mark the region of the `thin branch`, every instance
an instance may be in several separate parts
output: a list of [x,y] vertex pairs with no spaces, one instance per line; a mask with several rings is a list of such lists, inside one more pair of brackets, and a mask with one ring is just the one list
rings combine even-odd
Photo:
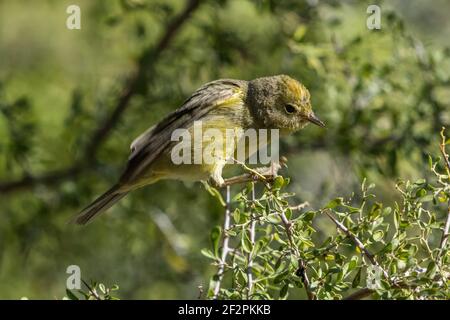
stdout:
[[445,127],[442,127],[440,134],[441,136],[441,140],[440,149],[445,165],[447,173],[447,174],[450,178],[450,162],[449,157],[447,153],[445,148],[446,142],[445,131]]
[[[232,186],[230,185],[240,184],[244,183],[257,181],[261,179],[253,174],[245,173],[247,174],[244,174],[226,179],[224,181],[223,187]],[[271,174],[266,174],[260,173],[260,175],[264,177],[264,181],[268,180],[273,177],[272,176]]]
[[448,212],[445,227],[444,226],[442,237],[440,242],[440,246],[441,254],[443,251],[447,244],[449,236],[450,224],[450,200],[448,206]]
[[[371,295],[371,294],[375,292],[376,291],[368,288],[362,288],[348,296],[343,299],[344,300],[359,300]],[[419,285],[414,284],[410,284],[403,282],[399,282],[394,284],[395,287],[401,289],[406,289],[411,290],[415,289]],[[392,281],[392,279],[389,280]]]
[[324,210],[325,214],[335,223],[337,227],[341,230],[353,241],[363,254],[367,257],[371,264],[380,268],[387,279],[389,278],[389,276],[387,272],[383,269],[381,267],[375,259],[374,257],[367,249],[359,239],[358,237],[357,237],[347,228],[335,218],[334,218],[328,210]]
[[230,186],[227,186],[226,193],[226,202],[224,222],[223,229],[223,238],[222,253],[220,262],[217,274],[217,279],[214,286],[213,295],[213,299],[217,299],[220,289],[225,269],[227,256],[230,250],[229,245],[229,236],[228,232],[230,228],[231,214],[231,193]]
[[100,296],[97,293],[95,289],[91,288],[91,287],[85,280],[81,279],[81,280],[86,287],[87,287],[89,292],[94,296],[96,300],[102,300]]
[[290,206],[289,209],[293,211],[301,210],[311,205],[308,203],[310,202],[306,201],[302,203],[295,206]]
[[[441,137],[441,139],[440,150],[443,157],[446,168],[447,174],[450,180],[450,164],[449,157],[446,151],[445,144],[446,146],[445,127],[442,127],[442,129],[440,133]],[[448,207],[448,212],[446,221],[440,243],[440,249],[441,255],[446,245],[449,237],[450,223],[450,202],[449,200]]]
[[366,288],[363,288],[344,298],[344,300],[360,300],[365,298],[371,295],[374,291],[370,289]]
[[280,163],[274,162],[273,161],[269,167],[262,167],[253,169],[249,167],[243,163],[236,160],[234,160],[236,163],[241,165],[244,169],[249,172],[241,175],[225,179],[223,186],[227,186],[232,185],[244,183],[257,181],[261,181],[265,182],[273,180],[278,174],[278,172],[285,164],[285,160],[281,159]]
[[197,299],[200,300],[202,299],[203,295],[204,292],[203,287],[204,286],[200,285],[197,287],[199,292],[198,295]]
[[112,111],[98,127],[93,133],[89,143],[84,150],[82,159],[65,168],[49,171],[41,174],[33,175],[29,175],[13,181],[0,182],[0,195],[31,188],[37,185],[45,185],[49,186],[56,185],[64,181],[74,179],[82,173],[92,168],[92,162],[101,146],[107,139],[129,106],[131,99],[141,91],[143,82],[147,82],[150,78],[149,74],[154,70],[157,62],[163,52],[168,48],[170,44],[187,20],[204,0],[188,0],[185,7],[181,13],[173,18],[166,28],[160,39],[155,45],[144,50],[140,57],[135,71],[125,84],[116,104]]
[[[372,254],[368,251],[360,240],[341,223],[328,212],[328,210],[325,210],[326,215],[334,222],[336,226],[346,234],[348,238],[350,238],[364,254],[368,259],[372,265],[376,266],[381,268],[377,262]],[[344,299],[345,300],[357,300],[362,299],[370,295],[373,291],[367,288],[362,289],[357,291]],[[382,269],[385,276],[387,279],[389,277],[386,271]]]
[[284,226],[289,243],[291,247],[298,259],[299,267],[297,274],[302,280],[303,285],[304,285],[307,296],[309,300],[313,300],[316,298],[314,293],[310,290],[310,284],[308,276],[306,272],[306,264],[300,256],[300,252],[294,244],[292,237],[291,227],[292,225],[285,215],[283,210],[280,214],[281,219]]
[[[252,272],[253,264],[252,252],[251,252],[249,252],[247,257],[248,261],[247,272],[247,284],[248,290],[247,297],[248,299],[251,295],[253,290],[253,276]],[[252,245],[252,250],[253,252],[254,244],[255,246],[256,220],[254,215],[252,211],[251,217],[250,230],[249,228],[250,237],[250,241]],[[251,197],[252,199],[252,204],[254,203],[255,199],[255,185],[253,184]]]
[[367,258],[368,258],[372,265],[374,265],[378,266],[378,264],[374,258],[374,257],[365,247],[362,242],[341,223],[328,212],[328,210],[325,210],[326,215],[335,223],[337,227],[345,233],[348,237],[352,239],[352,240],[357,246],[360,250],[360,251],[364,253]]

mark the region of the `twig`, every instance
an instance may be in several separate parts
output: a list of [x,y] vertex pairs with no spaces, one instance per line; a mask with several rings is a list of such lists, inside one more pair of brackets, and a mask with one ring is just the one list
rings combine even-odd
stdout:
[[309,202],[306,201],[298,205],[289,207],[290,210],[295,211],[304,209],[304,208],[309,206],[310,205]]
[[335,223],[337,227],[341,230],[353,241],[363,254],[367,257],[371,264],[375,266],[380,268],[387,279],[389,279],[389,276],[387,272],[382,268],[381,267],[375,259],[374,257],[367,249],[359,239],[358,237],[357,237],[341,223],[335,218],[331,215],[328,210],[324,210],[325,214]]
[[94,296],[96,300],[101,300],[100,296],[97,294],[96,290],[91,288],[90,286],[85,280],[81,279],[81,280],[86,287],[87,287],[89,292]]
[[445,131],[445,127],[442,127],[440,134],[441,135],[441,139],[440,150],[442,155],[444,159],[443,159],[444,161],[447,173],[447,174],[450,178],[450,162],[449,157],[447,153],[445,148],[446,142]]
[[229,237],[228,232],[230,228],[231,214],[231,195],[230,186],[227,186],[226,193],[226,202],[224,222],[223,229],[223,238],[222,253],[217,275],[218,278],[215,283],[213,293],[213,299],[217,299],[220,290],[221,282],[222,282],[225,269],[226,261],[228,254],[230,250],[229,245]]
[[[253,290],[253,276],[252,272],[253,264],[252,252],[254,248],[255,240],[256,219],[252,211],[251,217],[250,230],[249,228],[250,234],[250,241],[252,245],[252,250],[248,254],[247,278],[247,284],[248,290],[247,297],[248,299],[251,295]],[[255,199],[255,187],[253,183],[251,196],[252,198],[252,204],[254,203]]]
[[449,238],[450,222],[450,200],[448,206],[448,212],[445,227],[444,226],[442,237],[440,243],[440,247],[441,253],[442,253],[447,244],[448,238]]
[[258,170],[253,169],[247,166],[245,163],[233,158],[232,160],[237,164],[238,164],[244,168],[247,171],[253,174],[261,180],[263,181],[265,180],[265,176],[258,172]]
[[314,293],[311,291],[309,279],[306,272],[306,266],[305,262],[301,259],[299,250],[294,244],[292,237],[291,227],[291,223],[285,215],[284,211],[281,211],[280,214],[281,219],[286,231],[286,234],[291,247],[298,259],[299,267],[297,274],[300,277],[305,288],[306,293],[309,300],[313,300],[316,298]]
[[[371,264],[380,268],[381,268],[377,262],[372,254],[368,251],[360,240],[354,235],[341,223],[328,212],[328,210],[325,210],[326,215],[334,222],[336,226],[346,234],[357,246],[360,250],[367,257]],[[373,291],[367,288],[362,289],[357,291],[344,299],[345,300],[357,300],[362,299],[370,295]],[[382,269],[384,275],[387,279],[389,277],[386,271]]]
[[250,172],[237,176],[231,178],[225,179],[223,186],[233,185],[242,183],[258,181],[259,180],[265,182],[269,181],[275,178],[278,174],[278,172],[285,163],[286,160],[280,159],[283,161],[279,163],[275,162],[271,162],[271,166],[267,167],[262,167],[254,169],[250,168],[244,163],[240,162],[237,160],[233,159],[236,163],[240,165],[246,170]]
[[[364,298],[370,295],[375,292],[374,290],[367,288],[363,288],[358,290],[350,295],[344,298],[343,300],[359,300]],[[399,282],[394,284],[395,287],[401,289],[407,289],[411,290],[417,288],[418,285],[414,284],[410,284],[403,282]],[[389,280],[392,281],[392,279]]]
[[[445,148],[446,142],[445,131],[445,127],[442,127],[442,129],[440,133],[441,137],[441,139],[440,150],[443,157],[447,173],[447,175],[450,180],[450,164],[449,157],[447,153]],[[449,200],[448,207],[448,212],[446,221],[440,243],[440,253],[442,254],[443,251],[446,246],[449,237],[450,223],[450,202]]]
[[33,175],[28,175],[17,180],[0,182],[0,195],[31,188],[37,185],[43,185],[52,186],[77,177],[81,174],[91,169],[96,155],[101,146],[106,140],[125,112],[128,108],[132,97],[139,93],[142,87],[142,83],[149,79],[148,73],[153,71],[160,56],[169,46],[171,42],[184,24],[192,14],[204,0],[188,0],[185,7],[181,13],[173,18],[173,19],[167,26],[159,41],[155,45],[144,50],[139,59],[136,70],[126,83],[113,110],[97,128],[93,133],[89,143],[84,150],[82,154],[81,160],[75,162],[65,168],[49,171],[41,174]]
[[197,299],[199,300],[202,299],[203,295],[204,292],[203,287],[202,285],[199,285],[198,288],[199,291]]
[[366,288],[363,288],[344,298],[343,300],[360,300],[371,295],[374,291],[370,289]]

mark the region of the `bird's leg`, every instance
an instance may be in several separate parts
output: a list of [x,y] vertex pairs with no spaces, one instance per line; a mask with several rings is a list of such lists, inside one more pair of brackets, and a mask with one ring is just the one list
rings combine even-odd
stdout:
[[222,176],[223,167],[225,166],[226,162],[225,160],[220,160],[216,161],[213,167],[213,171],[208,180],[208,183],[213,186],[219,188],[221,188],[225,186],[225,182]]

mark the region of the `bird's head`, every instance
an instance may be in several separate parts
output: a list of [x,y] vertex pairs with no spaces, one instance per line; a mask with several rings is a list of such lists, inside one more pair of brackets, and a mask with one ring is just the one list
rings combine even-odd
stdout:
[[293,132],[298,130],[310,123],[316,124],[321,127],[325,127],[324,123],[316,117],[312,109],[309,91],[298,81],[286,75],[276,75],[278,76],[265,77],[256,79],[249,82],[247,97],[247,102],[249,105],[255,121],[265,128],[276,128],[285,131]]

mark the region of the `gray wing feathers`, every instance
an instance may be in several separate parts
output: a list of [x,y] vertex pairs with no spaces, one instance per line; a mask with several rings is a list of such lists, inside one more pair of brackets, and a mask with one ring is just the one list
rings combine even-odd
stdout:
[[176,129],[189,127],[194,121],[201,119],[213,108],[217,102],[234,96],[237,88],[243,89],[247,82],[242,80],[224,79],[211,82],[201,87],[186,100],[181,107],[170,114],[164,119],[156,125],[149,129],[132,142],[132,152],[129,159],[127,167],[121,178],[121,182],[125,183],[132,180],[147,168],[164,150],[170,144],[172,132]]

